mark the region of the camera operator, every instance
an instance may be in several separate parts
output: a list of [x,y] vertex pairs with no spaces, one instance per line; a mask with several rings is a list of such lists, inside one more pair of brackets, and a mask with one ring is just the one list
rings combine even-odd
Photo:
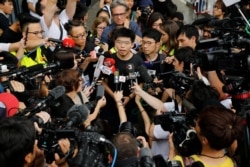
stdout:
[[[17,166],[24,167],[33,166],[33,165],[37,167],[46,165],[44,163],[44,157],[43,152],[39,149],[37,145],[36,134],[35,128],[32,121],[28,120],[24,117],[12,117],[1,120],[0,125],[0,129],[1,139],[0,143],[1,151],[0,162],[2,167],[10,167]],[[69,146],[69,141],[63,139],[58,142],[63,153],[67,153]],[[60,167],[66,167],[68,163],[57,155],[55,155],[56,160],[55,164],[56,164]]]
[[[192,25],[184,25],[178,30],[177,34],[177,38],[179,46],[179,47],[183,47],[188,46],[195,50],[197,43],[199,39],[199,33],[196,27]],[[222,82],[219,78],[214,68],[212,67],[205,67],[208,69],[200,69],[207,72],[206,73],[206,74],[209,81],[212,86],[216,88],[220,95],[220,99],[224,99],[228,96],[223,92],[222,88],[224,84]]]
[[[153,166],[153,162],[151,158],[151,153],[149,149],[148,143],[146,141],[144,137],[140,136],[139,136],[136,138],[131,134],[127,132],[119,132],[113,137],[112,142],[116,147],[117,149],[117,156],[116,167],[120,167],[137,166],[140,162],[140,166],[143,167],[149,165],[149,166]],[[137,139],[138,140],[142,143],[142,148],[140,148],[139,150],[137,142],[138,143]],[[146,164],[148,165],[143,165]]]
[[[224,166],[231,167],[235,166],[235,161],[229,157],[225,151],[226,148],[230,147],[235,140],[239,137],[242,131],[242,122],[241,124],[242,119],[230,110],[215,104],[210,104],[202,109],[199,113],[195,128],[199,140],[200,140],[202,147],[200,154],[193,155],[183,161],[183,157],[177,156],[173,159],[181,161],[183,167],[194,162],[199,161],[203,163],[206,167],[215,166]],[[173,146],[172,139],[170,138],[169,142],[171,142],[170,146]],[[171,161],[171,156],[170,159]]]

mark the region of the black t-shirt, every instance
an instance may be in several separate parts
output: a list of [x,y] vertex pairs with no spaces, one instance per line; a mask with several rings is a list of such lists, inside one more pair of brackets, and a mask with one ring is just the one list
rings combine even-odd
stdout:
[[2,29],[4,31],[10,26],[9,19],[2,13],[0,13],[0,29]]
[[[140,55],[137,54],[133,55],[131,59],[124,61],[125,60],[121,60],[115,55],[117,54],[113,54],[112,56],[115,60],[115,64],[116,70],[120,71],[119,72],[119,75],[120,77],[123,76],[127,78],[125,82],[126,83],[120,82],[118,85],[118,90],[122,89],[123,91],[124,96],[128,96],[131,93],[130,88],[131,84],[131,80],[129,79],[128,78],[129,73],[127,69],[129,67],[127,66],[132,64],[134,67],[134,71],[137,72],[137,67],[143,65],[143,61]],[[112,73],[109,77],[108,75],[108,83],[110,88],[115,92],[116,86],[114,83],[114,76]],[[140,82],[140,78],[137,78],[138,82]]]
[[158,54],[157,58],[155,58],[157,59],[151,62],[148,62],[144,54],[142,53],[141,52],[141,56],[144,62],[144,63],[148,70],[153,70],[155,71],[155,75],[162,73],[167,72],[173,69],[173,67],[170,63],[170,65],[165,63],[164,64],[165,56],[161,54]]
[[22,37],[22,33],[20,32],[16,32],[12,30],[9,28],[7,28],[7,29],[3,31],[3,33],[0,37],[0,42],[5,43],[12,43],[20,41]]

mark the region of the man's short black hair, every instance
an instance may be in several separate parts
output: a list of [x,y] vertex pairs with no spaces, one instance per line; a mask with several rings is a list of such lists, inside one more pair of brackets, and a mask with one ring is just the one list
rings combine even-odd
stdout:
[[188,39],[192,38],[192,36],[196,37],[196,42],[197,42],[199,38],[199,34],[198,29],[193,25],[187,24],[182,26],[181,26],[179,30],[177,32],[177,37],[182,34],[185,34],[187,38],[190,38]]
[[123,27],[121,28],[117,28],[119,29],[114,30],[113,37],[114,42],[118,37],[126,37],[130,38],[132,43],[135,41],[135,33],[131,30],[127,28]]
[[160,42],[162,34],[157,30],[152,28],[148,28],[150,29],[147,29],[143,32],[142,37],[146,37],[151,38],[155,40],[155,42]]
[[35,141],[36,135],[35,129],[32,121],[28,120],[26,119],[28,118],[20,117],[7,117],[9,118],[2,119],[0,123],[0,155],[0,162],[1,166],[8,167],[23,167],[25,163],[25,156],[30,153],[33,152],[34,148]]
[[0,0],[0,4],[4,4],[6,2],[13,2],[13,0]]

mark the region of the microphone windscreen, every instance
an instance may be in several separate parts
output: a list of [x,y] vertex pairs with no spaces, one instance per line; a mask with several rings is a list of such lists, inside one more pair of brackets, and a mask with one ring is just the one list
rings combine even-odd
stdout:
[[115,65],[115,59],[111,58],[105,58],[103,64],[105,65],[103,66],[108,66],[109,67],[113,65]]
[[63,86],[59,86],[61,85],[57,86],[54,88],[49,92],[49,96],[51,97],[51,100],[55,100],[62,96],[65,92],[65,87]]
[[77,121],[73,123],[78,124],[79,124],[85,121],[87,118],[89,114],[89,111],[86,105],[82,105],[76,104],[74,105],[68,110],[67,115],[68,118],[71,119],[72,119],[74,116],[76,120]]
[[65,38],[62,43],[63,46],[67,48],[74,48],[75,47],[75,43],[73,39],[69,38]]
[[153,78],[148,74],[147,69],[144,65],[139,65],[141,66],[137,67],[137,71],[139,72],[141,77],[145,83],[152,83],[153,82]]

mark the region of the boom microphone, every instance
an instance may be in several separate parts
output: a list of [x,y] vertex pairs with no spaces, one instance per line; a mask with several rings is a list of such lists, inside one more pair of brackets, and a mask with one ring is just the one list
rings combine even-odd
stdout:
[[55,43],[60,44],[64,47],[69,48],[74,48],[75,47],[75,43],[73,39],[69,38],[66,38],[62,40],[51,38],[50,38],[47,40]]
[[57,86],[50,91],[48,96],[41,100],[37,103],[34,104],[28,107],[22,111],[17,114],[18,115],[27,115],[25,114],[30,113],[29,116],[33,115],[37,112],[39,112],[43,109],[49,105],[49,102],[57,100],[58,98],[62,96],[65,92],[65,87],[63,86]]
[[144,61],[144,65],[149,68],[153,67],[153,65],[160,64],[162,64],[166,61],[163,60],[159,60],[161,61]]
[[86,105],[76,105],[78,104],[74,105],[67,111],[67,117],[69,120],[66,125],[66,127],[70,127],[69,128],[73,125],[78,125],[84,122],[87,118],[89,114],[89,111]]
[[141,65],[137,68],[137,70],[145,83],[152,83],[153,82],[153,78],[148,74],[147,69],[145,66]]

